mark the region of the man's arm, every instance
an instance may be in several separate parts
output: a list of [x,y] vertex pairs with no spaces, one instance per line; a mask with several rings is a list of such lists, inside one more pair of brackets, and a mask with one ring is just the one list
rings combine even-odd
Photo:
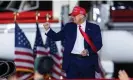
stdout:
[[60,31],[57,33],[53,31],[50,27],[50,25],[47,21],[46,23],[43,24],[45,25],[43,25],[46,31],[45,33],[47,37],[51,38],[53,41],[57,41],[65,39],[64,38],[65,33],[64,29],[65,27]]
[[60,31],[57,33],[55,32],[51,29],[46,33],[47,37],[48,37],[55,41],[63,40],[64,38],[65,32],[64,34],[64,29]]

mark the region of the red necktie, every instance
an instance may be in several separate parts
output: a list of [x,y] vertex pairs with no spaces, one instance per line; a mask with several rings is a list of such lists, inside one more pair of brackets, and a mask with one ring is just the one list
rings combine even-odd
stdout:
[[92,50],[96,53],[97,53],[97,51],[96,47],[90,38],[89,35],[88,35],[81,29],[81,25],[79,25],[79,28],[80,32],[86,41],[90,46]]

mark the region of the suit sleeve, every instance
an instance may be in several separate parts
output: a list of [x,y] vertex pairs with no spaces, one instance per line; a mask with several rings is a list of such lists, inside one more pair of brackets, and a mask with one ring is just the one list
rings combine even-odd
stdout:
[[97,25],[96,24],[96,28],[94,34],[96,36],[93,36],[93,41],[95,46],[96,46],[98,52],[101,48],[102,46],[102,40],[100,27]]
[[47,32],[49,33],[46,33],[46,36],[50,38],[54,41],[56,41],[63,40],[65,35],[65,28],[64,30],[65,26],[62,30],[57,33],[55,32],[51,29]]

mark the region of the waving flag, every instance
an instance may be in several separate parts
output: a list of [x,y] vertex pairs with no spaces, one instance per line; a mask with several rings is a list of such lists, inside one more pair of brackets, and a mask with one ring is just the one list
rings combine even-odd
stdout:
[[38,58],[40,56],[45,56],[49,54],[49,49],[47,44],[44,45],[43,41],[40,30],[39,29],[38,23],[36,23],[37,28],[36,29],[36,35],[34,47],[34,52]]
[[[61,62],[62,58],[59,54],[56,43],[49,38],[47,38],[45,43],[44,45],[43,41],[38,25],[38,23],[35,24],[37,25],[36,38],[34,48],[34,54],[35,52],[37,57],[38,57],[50,55],[53,59],[55,63],[52,70],[52,74],[51,77],[55,79],[60,79],[61,76],[65,76],[62,74],[61,67]],[[36,67],[38,62],[37,61],[36,60],[35,65]],[[37,60],[37,58],[35,59]]]
[[64,73],[63,75],[62,72],[61,66],[62,62],[62,56],[59,54],[57,46],[55,42],[56,41],[53,41],[49,38],[47,38],[46,43],[46,45],[47,43],[50,49],[50,54],[54,61],[54,65],[52,71],[52,78],[57,79],[61,79],[61,77],[65,77]]
[[[35,75],[39,73],[36,72],[37,71],[37,67],[39,63],[40,57],[44,56],[48,56],[49,54],[49,49],[48,44],[46,44],[44,45],[43,41],[40,30],[37,22],[36,24],[36,37],[35,38],[34,49],[33,49],[35,56]],[[49,75],[48,74],[44,74],[44,78],[46,79],[50,78],[49,77]],[[46,78],[46,77],[47,77],[48,78]]]
[[20,76],[19,74],[19,76],[23,79],[21,80],[26,80],[32,78],[33,77],[34,69],[34,64],[33,51],[32,51],[30,43],[24,33],[19,27],[17,23],[15,23],[15,59],[14,59],[16,67],[16,72],[23,73],[28,73],[26,75],[24,74]]

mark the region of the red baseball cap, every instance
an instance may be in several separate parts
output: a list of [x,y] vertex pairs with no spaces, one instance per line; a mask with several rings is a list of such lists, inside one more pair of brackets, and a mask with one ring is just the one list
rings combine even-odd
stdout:
[[77,6],[75,6],[72,12],[72,13],[69,14],[69,16],[76,16],[80,14],[86,15],[84,14],[86,14],[86,10],[84,8]]

